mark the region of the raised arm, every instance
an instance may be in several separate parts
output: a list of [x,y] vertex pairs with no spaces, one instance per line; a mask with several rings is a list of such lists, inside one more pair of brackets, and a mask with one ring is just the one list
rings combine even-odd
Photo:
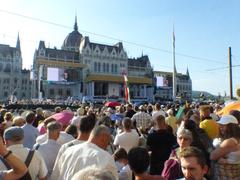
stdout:
[[12,168],[4,173],[3,178],[5,180],[14,179],[18,179],[22,177],[27,171],[28,170],[25,164],[18,158],[14,155],[13,156],[12,152],[7,150],[3,143],[3,141],[1,137],[0,138],[0,155],[3,156],[3,157]]

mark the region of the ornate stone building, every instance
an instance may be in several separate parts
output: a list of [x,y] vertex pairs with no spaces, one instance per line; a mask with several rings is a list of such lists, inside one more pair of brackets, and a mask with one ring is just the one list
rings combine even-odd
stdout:
[[31,98],[31,90],[30,71],[28,70],[22,69],[22,56],[21,52],[20,39],[18,34],[18,36],[16,46],[17,47],[11,47],[8,45],[0,44],[0,99],[1,101],[12,100],[14,101],[18,99],[18,100],[23,99],[27,99]]
[[[130,86],[130,90],[132,98],[136,98],[141,97],[146,98],[152,96],[153,92],[152,83],[152,70],[149,59],[146,55],[136,59],[129,59],[126,52],[121,41],[114,45],[110,45],[95,43],[90,41],[89,37],[83,36],[78,30],[77,19],[74,25],[74,29],[65,39],[61,48],[62,49],[52,48],[46,48],[44,41],[40,41],[38,49],[35,52],[33,66],[33,71],[35,72],[37,79],[34,84],[33,94],[37,97],[52,98],[66,98],[69,96],[76,96],[80,97],[84,96],[99,97],[105,98],[108,97],[115,97],[124,98],[123,73],[127,73]],[[59,80],[55,81],[51,81],[48,79],[49,73],[49,68],[53,68],[64,69],[64,73],[71,79],[64,81]]]

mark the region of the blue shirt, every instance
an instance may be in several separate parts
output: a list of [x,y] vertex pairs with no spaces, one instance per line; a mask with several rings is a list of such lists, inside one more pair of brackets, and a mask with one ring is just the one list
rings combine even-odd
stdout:
[[37,128],[34,127],[30,124],[25,124],[22,128],[24,132],[23,146],[28,148],[31,149],[32,149],[34,144],[35,144],[37,136],[39,136],[39,130],[38,132]]

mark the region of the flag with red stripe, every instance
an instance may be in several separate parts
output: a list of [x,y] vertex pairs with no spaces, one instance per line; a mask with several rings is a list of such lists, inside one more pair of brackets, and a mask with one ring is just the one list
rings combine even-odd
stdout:
[[125,96],[125,101],[129,103],[130,103],[130,95],[129,90],[128,79],[126,75],[122,75],[124,76],[124,82]]

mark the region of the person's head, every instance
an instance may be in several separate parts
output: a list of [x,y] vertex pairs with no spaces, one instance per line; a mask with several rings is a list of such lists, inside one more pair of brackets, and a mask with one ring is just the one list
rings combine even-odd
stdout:
[[142,174],[146,172],[148,168],[150,162],[150,158],[148,152],[145,148],[141,147],[135,147],[131,149],[130,150],[128,153],[128,162],[131,169],[135,174]]
[[132,110],[133,107],[132,104],[127,104],[126,107],[127,111]]
[[24,133],[23,129],[20,127],[15,126],[13,127],[7,128],[5,131],[3,136],[6,144],[8,146],[15,144],[21,144],[23,143]]
[[81,180],[79,179],[84,180],[114,180],[116,179],[113,174],[113,173],[106,169],[104,169],[97,167],[93,166],[89,166],[79,171],[73,176],[72,180]]
[[204,176],[208,171],[208,168],[206,164],[206,158],[203,152],[199,149],[195,147],[189,146],[190,147],[183,148],[183,149],[179,154],[180,162],[183,174],[186,180],[202,180]]
[[192,134],[190,130],[180,127],[179,127],[177,131],[177,141],[181,149],[186,147],[190,146],[193,140]]
[[59,113],[63,110],[62,109],[60,106],[56,106],[58,107],[55,107],[54,111],[56,112],[54,113]]
[[21,116],[17,116],[13,118],[13,126],[19,126],[20,127],[24,125],[25,123],[25,119]]
[[238,120],[238,124],[240,124],[240,111],[238,110],[231,110],[229,114],[232,115]]
[[158,103],[156,103],[155,106],[155,110],[159,111],[161,109],[161,105]]
[[67,126],[65,130],[66,133],[72,135],[74,139],[75,138],[76,139],[78,135],[78,130],[76,125],[72,124],[71,124]]
[[79,129],[80,133],[84,133],[89,134],[93,129],[95,125],[96,121],[94,117],[90,115],[86,116],[81,117],[79,124]]
[[83,107],[79,107],[81,108],[78,108],[76,113],[78,117],[79,116],[83,116],[86,115],[86,112],[84,108]]
[[36,108],[36,114],[39,115],[43,116],[43,109],[41,108]]
[[204,105],[200,106],[200,110],[199,108],[200,114],[200,119],[203,120],[208,117],[209,117],[211,113],[210,108],[210,106],[208,105]]
[[54,121],[52,122],[51,122],[47,124],[47,128],[48,138],[51,139],[57,140],[60,134],[61,128],[62,128],[60,123],[59,123],[55,121]]
[[174,114],[173,110],[172,109],[168,109],[167,112],[168,116],[173,116]]
[[35,118],[35,114],[32,112],[28,112],[26,115],[26,121],[28,124],[32,124],[34,122]]
[[128,159],[128,155],[126,150],[124,148],[120,148],[116,150],[113,155],[114,160],[117,161],[121,162],[123,160],[127,161],[126,160]]
[[222,116],[218,122],[221,136],[225,139],[235,137],[233,138],[240,139],[240,127],[239,127],[237,119],[232,115],[225,115],[223,116]]
[[12,113],[10,112],[6,112],[4,116],[4,120],[7,121],[12,121],[13,117]]
[[165,117],[162,115],[158,115],[157,117],[156,115],[155,122],[158,127],[161,127],[165,126]]
[[141,112],[145,112],[146,110],[145,106],[144,105],[140,105],[139,108],[139,109]]
[[126,130],[130,130],[132,126],[132,122],[130,118],[126,117],[122,120],[123,129],[124,128]]
[[111,139],[110,129],[107,127],[103,125],[98,125],[100,126],[95,126],[95,127],[91,132],[90,136],[88,140],[89,141],[95,144],[101,148],[105,150],[107,147]]

